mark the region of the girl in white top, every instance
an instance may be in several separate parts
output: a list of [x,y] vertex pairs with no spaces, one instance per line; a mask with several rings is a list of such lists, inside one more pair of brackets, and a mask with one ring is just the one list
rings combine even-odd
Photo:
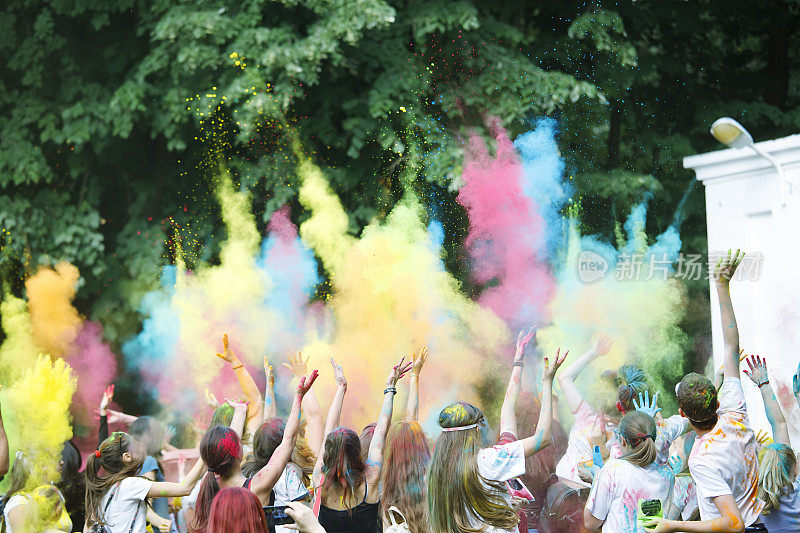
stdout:
[[[31,463],[28,455],[22,451],[17,451],[11,472],[9,489],[3,499],[5,505],[3,511],[3,527],[4,533],[18,533],[34,529],[28,520],[31,510],[31,495],[22,491],[29,482],[29,477],[31,473]],[[61,531],[69,532],[72,528],[72,522],[64,511],[55,525]],[[63,497],[58,490],[52,487],[55,495],[63,502]]]
[[774,443],[767,446],[759,453],[758,498],[765,503],[759,520],[770,530],[791,533],[800,533],[800,480],[798,480],[797,461],[791,446],[787,423],[770,383],[765,359],[759,356],[750,356],[747,362],[749,369],[742,370],[759,388],[768,418],[772,428]]
[[190,492],[193,486],[200,478],[204,470],[203,461],[198,461],[181,483],[155,482],[137,475],[143,463],[145,455],[144,447],[127,434],[122,432],[116,432],[107,438],[94,453],[89,456],[85,472],[86,480],[86,521],[84,532],[91,532],[96,527],[102,527],[102,531],[109,533],[144,533],[146,529],[146,498],[187,496]]
[[568,354],[561,355],[558,351],[552,368],[545,357],[542,388],[542,405],[536,431],[533,436],[488,448],[481,448],[481,427],[484,415],[476,406],[463,402],[454,403],[442,410],[438,420],[442,433],[436,442],[429,470],[427,496],[429,525],[431,530],[440,533],[458,533],[481,530],[487,533],[516,532],[519,519],[504,482],[525,474],[525,458],[546,447],[551,441],[552,409],[552,382],[556,371]]
[[611,459],[606,462],[595,478],[584,512],[584,524],[587,530],[595,532],[601,530],[605,533],[633,533],[644,532],[643,522],[639,520],[641,502],[649,500],[657,500],[663,510],[668,509],[671,502],[674,478],[671,468],[656,461],[657,455],[656,439],[657,427],[653,418],[646,413],[635,411],[625,415],[620,422],[619,431],[623,441],[622,445],[623,455],[620,459]]

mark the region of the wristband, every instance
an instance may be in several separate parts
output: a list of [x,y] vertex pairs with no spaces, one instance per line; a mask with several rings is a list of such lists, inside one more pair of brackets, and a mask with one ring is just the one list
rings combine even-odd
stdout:
[[243,367],[243,365],[241,362],[237,365],[232,365],[232,370],[236,370]]
[[524,367],[524,362],[520,361],[514,361],[512,365],[512,366],[517,367]]
[[763,387],[762,386],[770,383],[769,380],[766,381],[758,385],[759,388]]
[[388,387],[383,391],[384,395],[390,392],[394,394],[398,393],[397,392],[397,389],[394,387]]

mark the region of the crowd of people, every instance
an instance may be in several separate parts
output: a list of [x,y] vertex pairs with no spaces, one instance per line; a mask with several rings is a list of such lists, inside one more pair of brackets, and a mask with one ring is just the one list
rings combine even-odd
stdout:
[[[209,427],[197,442],[199,457],[188,472],[181,460],[177,482],[167,481],[161,460],[172,451],[166,426],[152,417],[130,417],[108,410],[115,390],[110,386],[100,401],[99,447],[89,455],[83,472],[80,452],[70,441],[64,445],[58,483],[30,488],[36,450],[16,451],[6,494],[0,500],[3,533],[74,531],[114,533],[170,532],[189,533],[283,533],[290,531],[339,533],[408,532],[414,533],[603,532],[800,532],[800,483],[786,421],[770,383],[765,359],[742,352],[728,285],[743,256],[737,251],[718,262],[714,275],[724,329],[724,363],[713,381],[697,373],[687,374],[675,387],[679,413],[665,418],[643,372],[630,364],[603,373],[594,380],[589,398],[575,384],[580,372],[611,351],[613,339],[602,334],[588,352],[572,361],[557,375],[562,398],[575,416],[568,433],[554,414],[553,382],[568,353],[560,350],[543,360],[539,390],[521,392],[526,347],[535,337],[534,329],[520,333],[495,438],[480,408],[467,402],[455,402],[442,409],[438,416],[439,434],[431,443],[419,423],[419,383],[428,352],[424,348],[390,368],[376,422],[360,432],[339,424],[348,386],[345,370],[331,358],[336,390],[326,417],[312,389],[318,376],[298,352],[286,364],[298,379],[288,417],[279,418],[274,395],[274,371],[265,358],[266,389],[263,394],[224,337],[221,356],[236,375],[246,398],[216,407]],[[740,364],[746,362],[743,373],[759,387],[773,436],[752,431],[740,378]],[[404,419],[393,421],[394,401],[400,379],[410,382]],[[0,422],[0,473],[8,472],[8,444]],[[130,424],[127,432],[108,433],[109,416]],[[794,380],[794,392],[800,403],[800,370]]]

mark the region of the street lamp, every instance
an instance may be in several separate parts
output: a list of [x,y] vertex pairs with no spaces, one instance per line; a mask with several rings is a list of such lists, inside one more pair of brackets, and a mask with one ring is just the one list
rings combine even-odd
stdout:
[[787,202],[787,198],[786,191],[788,183],[786,181],[784,172],[781,166],[770,154],[759,147],[755,144],[751,135],[742,125],[732,118],[727,117],[723,117],[716,120],[711,126],[710,132],[713,137],[720,142],[732,148],[738,148],[749,147],[755,152],[770,163],[776,169],[779,179],[781,205],[785,206]]

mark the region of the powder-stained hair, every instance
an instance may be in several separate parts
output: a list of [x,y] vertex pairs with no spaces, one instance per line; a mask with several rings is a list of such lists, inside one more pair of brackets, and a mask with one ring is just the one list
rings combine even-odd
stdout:
[[695,427],[703,430],[713,428],[717,421],[717,414],[718,402],[717,391],[712,382],[704,376],[696,373],[691,373],[684,376],[677,389],[677,397],[678,403],[684,414]]
[[332,488],[339,488],[342,492],[341,505],[352,512],[352,506],[348,505],[357,497],[357,489],[365,480],[365,464],[361,454],[361,444],[358,436],[351,428],[339,427],[327,435],[324,443],[322,472],[324,476],[324,481],[320,487],[322,502],[326,502],[328,495]]
[[215,497],[211,506],[206,533],[267,533],[268,531],[264,513],[260,502],[254,493],[244,487],[232,487],[220,491]]
[[239,437],[235,431],[228,427],[222,426],[216,426],[211,428],[206,432],[201,440],[199,448],[201,458],[208,469],[208,473],[203,477],[195,507],[195,524],[189,524],[189,529],[196,533],[204,532],[207,526],[211,506],[214,498],[221,489],[216,476],[227,476],[242,458],[242,446]]
[[758,497],[766,503],[761,514],[766,515],[779,508],[780,502],[780,497],[791,491],[794,481],[791,474],[797,463],[796,454],[787,444],[778,443],[766,446],[759,455]]
[[[266,420],[253,434],[253,453],[242,466],[242,471],[246,477],[252,477],[265,466],[267,465],[275,450],[282,441],[286,423],[286,418],[273,417]],[[293,449],[290,464],[295,466],[299,469],[304,485],[309,486],[316,458],[304,437],[298,436]]]
[[426,473],[431,457],[429,445],[420,425],[415,421],[399,421],[392,425],[387,435],[384,448],[384,459],[382,473],[382,485],[381,508],[383,516],[388,516],[390,506],[394,506],[402,512],[410,533],[427,533],[426,490]]
[[[501,529],[515,529],[518,523],[518,516],[515,508],[506,501],[507,488],[502,483],[481,477],[478,469],[477,456],[481,448],[480,426],[471,429],[446,432],[442,432],[435,445],[428,476],[428,492],[427,497],[429,525],[431,530],[440,533],[475,533],[483,531],[483,526],[473,527],[473,523],[485,524]],[[466,402],[457,402],[448,406],[440,412],[438,422],[441,428],[453,428],[482,423],[484,417],[480,409]]]
[[[126,478],[136,476],[143,463],[144,447],[136,442],[130,435],[122,432],[115,432],[103,441],[99,448],[99,458],[94,454],[89,455],[85,472],[86,488],[85,505],[87,523],[92,526],[105,524],[104,518],[100,505],[103,496],[116,484]],[[126,452],[133,456],[131,461],[126,463],[123,457]]]

